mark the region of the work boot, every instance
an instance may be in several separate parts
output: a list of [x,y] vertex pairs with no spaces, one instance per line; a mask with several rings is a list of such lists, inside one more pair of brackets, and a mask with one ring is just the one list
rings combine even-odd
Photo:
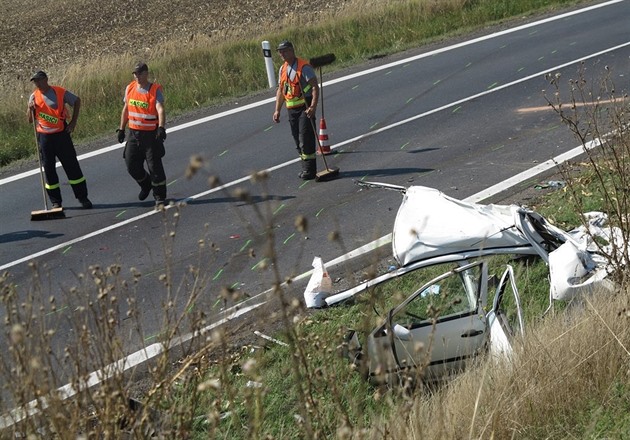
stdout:
[[300,178],[304,180],[310,180],[315,179],[316,175],[316,159],[308,159],[302,161],[302,170],[298,176]]
[[149,178],[147,176],[141,183],[140,181],[141,190],[139,194],[138,195],[139,200],[142,201],[146,199],[150,193],[152,188],[152,185]]
[[79,203],[80,202],[83,209],[91,209],[93,206],[92,202],[86,197],[84,198],[79,199]]

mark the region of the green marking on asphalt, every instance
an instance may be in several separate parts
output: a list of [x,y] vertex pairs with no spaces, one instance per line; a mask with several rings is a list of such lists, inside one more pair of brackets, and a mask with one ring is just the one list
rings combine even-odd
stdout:
[[299,184],[299,189],[303,188],[306,185],[311,181],[307,180],[305,181],[300,185]]
[[494,151],[504,148],[505,145],[503,144],[496,147],[493,147],[492,150]]
[[219,158],[220,157],[226,154],[229,150],[225,150],[219,154]]
[[153,335],[145,338],[144,341],[146,342],[150,340],[155,339],[157,338],[158,334],[154,335]]
[[229,287],[232,289],[234,289],[238,287],[239,283],[238,281],[234,283]]
[[217,305],[221,302],[221,299],[219,299],[213,304],[212,309],[215,309]]
[[488,86],[488,89],[494,88],[498,83],[499,82],[496,82],[492,83],[492,84]]
[[223,272],[223,268],[221,268],[215,275],[212,280],[214,281],[218,279],[222,273]]
[[122,211],[118,214],[115,216],[117,218],[123,215],[126,211],[127,210],[124,210]]
[[538,58],[538,61],[541,61],[546,57],[542,56]]
[[572,42],[568,45],[572,46],[578,43],[574,41],[575,42]]
[[525,67],[522,67],[518,69],[517,72],[522,72],[520,71],[524,70]]
[[529,35],[533,35],[538,33],[538,30],[533,30],[533,31],[529,33]]
[[558,50],[554,50],[550,53],[554,54],[557,53]]
[[283,245],[284,244],[286,245],[288,241],[290,241],[295,235],[295,233],[293,233],[283,241]]
[[547,127],[546,131],[549,131],[557,129],[560,125],[558,124],[554,125],[551,125],[548,129]]
[[270,130],[273,129],[273,126],[269,126],[269,127],[263,130],[264,132],[265,130],[265,132]]
[[400,149],[402,150],[408,145],[409,145],[410,142],[407,142],[401,146]]
[[316,213],[316,217],[318,217],[324,210],[324,208],[322,208]]
[[377,122],[375,123],[371,126],[370,125],[370,129],[372,129],[378,126],[380,124]]
[[239,251],[240,252],[241,252],[248,247],[251,242],[251,239],[248,239],[244,245],[243,245]]
[[169,186],[177,182],[178,179],[176,179],[168,183],[167,184],[166,186]]
[[452,113],[454,113],[458,111],[463,107],[460,106],[458,106],[452,110]]
[[385,75],[386,76],[392,73],[391,69],[390,71],[386,72]]
[[64,306],[55,310],[49,312],[45,315],[48,316],[54,314],[59,313],[66,309],[68,309],[68,305]]
[[356,89],[360,86],[359,85],[355,85],[357,86],[352,87],[352,90]]
[[273,213],[273,215],[275,215],[282,210],[285,206],[284,202],[283,204],[280,205]]
[[368,174],[367,174],[363,176],[360,180],[363,181],[370,175]]
[[267,258],[264,258],[261,260],[253,266],[252,267],[251,269],[252,271],[257,269],[261,264],[267,260]]
[[414,98],[411,98],[407,99],[406,103],[408,104],[409,103],[412,101],[413,101]]
[[439,79],[432,84],[435,85],[436,85],[440,83],[442,81]]
[[190,313],[193,309],[194,308],[194,304],[191,304],[187,310],[186,309],[186,313]]
[[464,67],[470,67],[472,64],[472,62],[470,62]]
[[61,254],[66,254],[72,247],[73,246],[69,246],[61,252],[63,253]]

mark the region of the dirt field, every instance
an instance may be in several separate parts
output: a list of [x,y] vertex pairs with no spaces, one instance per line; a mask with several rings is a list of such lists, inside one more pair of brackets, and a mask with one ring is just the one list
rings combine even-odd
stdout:
[[[198,35],[210,36],[217,41],[232,35],[260,35],[289,24],[312,22],[323,19],[348,7],[357,0],[222,0],[218,1],[190,0],[157,0],[121,2],[110,0],[61,0],[50,3],[28,2],[24,0],[2,1],[2,13],[0,17],[0,41],[2,45],[2,56],[0,60],[0,84],[28,80],[32,72],[39,69],[54,71],[72,63],[104,56],[130,54],[141,58],[167,41],[188,40]],[[370,5],[388,0],[369,0]]]

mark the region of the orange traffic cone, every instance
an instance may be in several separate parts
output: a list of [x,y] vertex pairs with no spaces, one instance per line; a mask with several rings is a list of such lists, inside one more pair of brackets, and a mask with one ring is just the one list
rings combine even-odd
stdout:
[[320,120],[320,124],[318,137],[320,150],[319,149],[318,154],[330,154],[331,150],[327,130],[325,118],[322,117]]

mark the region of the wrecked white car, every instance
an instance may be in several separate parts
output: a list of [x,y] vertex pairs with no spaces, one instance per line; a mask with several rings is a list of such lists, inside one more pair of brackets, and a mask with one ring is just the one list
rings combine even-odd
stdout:
[[[469,360],[482,353],[488,352],[498,356],[510,356],[514,338],[524,335],[523,316],[520,298],[512,266],[508,263],[490,266],[490,257],[501,255],[523,256],[536,255],[549,266],[550,300],[566,300],[596,289],[612,289],[601,247],[594,247],[591,234],[583,228],[565,232],[548,223],[542,216],[528,209],[515,205],[485,205],[463,202],[447,196],[436,189],[416,186],[399,190],[405,195],[396,217],[392,238],[393,255],[400,266],[396,269],[344,292],[324,298],[327,305],[337,304],[359,294],[400,299],[390,301],[379,325],[364,335],[352,332],[348,339],[348,354],[363,366],[366,375],[378,381],[394,381],[403,373],[420,374],[423,380],[431,381],[440,379],[460,371]],[[591,224],[600,238],[610,242],[616,231],[602,227],[605,216],[591,214]],[[392,296],[391,287],[393,281],[397,295]]]

